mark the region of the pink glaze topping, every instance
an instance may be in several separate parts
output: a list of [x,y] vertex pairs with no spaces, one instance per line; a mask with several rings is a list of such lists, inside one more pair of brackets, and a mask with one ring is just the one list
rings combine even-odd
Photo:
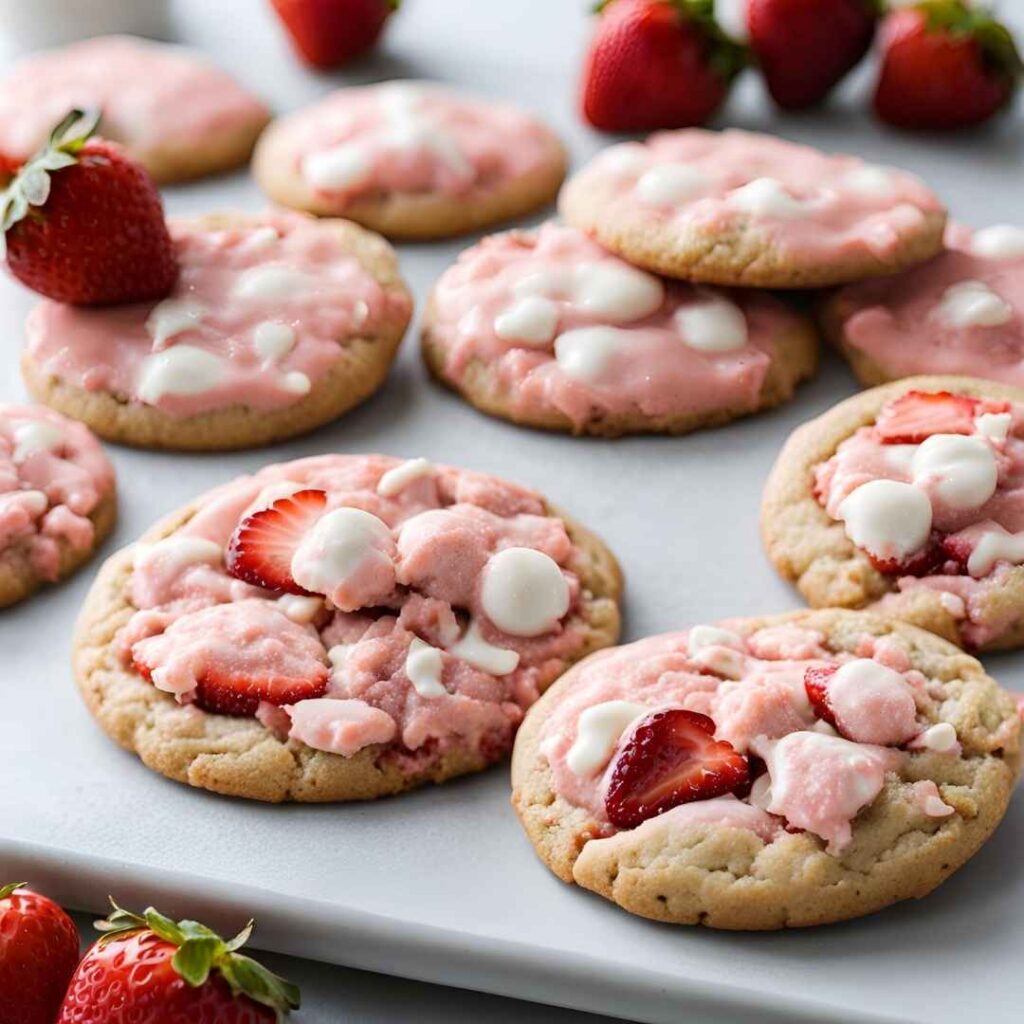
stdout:
[[[325,455],[269,467],[210,492],[195,515],[169,538],[137,548],[128,592],[136,611],[116,640],[124,660],[142,664],[155,684],[189,703],[207,674],[238,678],[267,672],[285,679],[314,678],[329,663],[331,672],[323,693],[281,708],[264,700],[256,715],[272,732],[346,757],[368,745],[386,745],[381,754],[409,771],[422,770],[452,748],[471,749],[494,761],[507,753],[523,712],[581,650],[580,583],[572,567],[579,555],[561,520],[548,514],[540,495],[494,477],[448,467],[378,456]],[[305,487],[327,493],[326,510],[305,536],[319,535],[323,590],[306,597],[279,594],[232,579],[225,570],[225,547],[243,517]],[[492,614],[517,627],[519,586],[526,580],[530,607],[561,590],[547,575],[528,576],[538,561],[552,569],[568,598],[562,615],[539,632],[507,633],[493,623]],[[370,552],[376,571],[366,575],[365,553]],[[343,592],[344,611],[332,598]],[[348,574],[356,581],[351,587],[341,585]]]
[[890,378],[924,374],[958,374],[986,378],[1024,388],[1024,229],[999,225],[976,232],[959,225],[951,225],[946,232],[947,251],[929,262],[894,277],[869,280],[843,288],[835,299],[845,343],[868,358]]
[[30,313],[26,329],[29,354],[44,372],[89,391],[107,391],[181,417],[239,404],[261,410],[277,409],[301,400],[340,358],[346,339],[372,335],[382,323],[408,317],[411,305],[406,295],[388,293],[349,251],[331,226],[302,215],[274,213],[255,219],[245,226],[211,230],[188,221],[170,222],[181,271],[172,296],[159,303],[90,309],[45,300]]
[[89,516],[114,490],[114,470],[96,439],[86,427],[44,407],[0,404],[0,562],[12,552],[26,551],[33,570],[43,579],[52,580],[57,576],[62,548],[84,551],[93,544],[94,528]]
[[[732,796],[683,804],[641,825],[640,829],[671,829],[701,823],[750,828],[768,842],[785,826],[814,833],[827,843],[830,852],[840,852],[851,841],[851,821],[877,797],[889,772],[897,772],[908,754],[896,747],[922,736],[932,738],[918,746],[936,750],[941,742],[924,716],[930,704],[943,695],[916,670],[899,674],[871,654],[893,658],[891,641],[866,637],[860,649],[865,657],[827,652],[822,634],[796,626],[771,626],[745,636],[725,623],[718,627],[698,626],[686,632],[661,635],[593,655],[584,662],[543,727],[540,747],[551,768],[554,789],[560,796],[606,823],[605,793],[618,756],[630,740],[635,726],[655,709],[677,706],[709,716],[715,724],[715,739],[729,741],[738,752],[763,758],[768,772],[757,777],[749,796],[739,800]],[[853,713],[850,694],[840,695],[838,703],[860,741],[839,721],[841,736],[815,713],[803,684],[807,669],[833,667],[848,677],[840,687],[861,683],[869,699]]]
[[216,145],[220,134],[269,117],[266,107],[224,72],[185,49],[127,36],[112,36],[85,40],[60,49],[35,54],[17,64],[0,83],[0,153],[19,158],[26,157],[45,141],[51,129],[74,107],[99,107],[102,111],[101,135],[140,150]]
[[712,233],[727,231],[738,224],[757,229],[774,249],[803,259],[837,259],[866,251],[884,260],[923,228],[926,213],[941,213],[943,208],[933,193],[911,174],[896,169],[871,165],[855,157],[830,155],[771,136],[735,130],[716,132],[699,129],[655,133],[644,143],[622,143],[604,151],[580,174],[581,179],[606,182],[615,188],[606,216],[622,212]]
[[275,144],[311,189],[336,201],[339,211],[352,201],[384,195],[434,193],[456,196],[493,189],[551,163],[555,146],[551,132],[535,118],[512,105],[470,98],[433,83],[397,81],[339,91],[275,124]]
[[966,417],[968,434],[932,434],[919,444],[886,443],[876,424],[862,427],[840,444],[833,457],[816,468],[814,493],[832,518],[844,522],[847,533],[882,570],[892,575],[899,592],[923,588],[939,591],[944,606],[958,622],[962,640],[973,647],[989,643],[1015,624],[1020,615],[1011,608],[994,614],[988,606],[991,595],[1004,587],[1009,568],[1024,564],[1024,407],[1009,403],[975,403],[973,419]]
[[604,250],[580,232],[549,221],[534,232],[509,232],[489,237],[468,251],[442,276],[435,289],[432,335],[446,350],[445,375],[458,385],[477,361],[486,364],[518,413],[557,410],[579,425],[595,414],[637,413],[654,418],[723,408],[755,409],[779,338],[799,327],[799,319],[780,302],[762,293],[721,291],[668,282],[633,267]]

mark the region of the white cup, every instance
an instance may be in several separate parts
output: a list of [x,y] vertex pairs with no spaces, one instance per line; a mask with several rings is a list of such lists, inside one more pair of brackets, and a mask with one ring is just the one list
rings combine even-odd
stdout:
[[162,39],[170,38],[169,0],[0,0],[0,34],[6,51],[13,55],[49,46],[59,45],[83,38],[114,33],[128,33]]

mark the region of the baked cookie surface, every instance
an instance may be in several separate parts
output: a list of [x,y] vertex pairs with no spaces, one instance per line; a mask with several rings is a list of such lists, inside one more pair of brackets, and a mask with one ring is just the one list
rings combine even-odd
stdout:
[[[218,488],[160,523],[106,563],[82,609],[75,644],[75,674],[86,703],[105,732],[161,775],[220,793],[267,801],[331,801],[375,798],[483,768],[507,756],[523,712],[568,665],[618,638],[621,577],[613,556],[595,536],[558,513],[532,491],[484,474],[379,456],[325,455],[271,467]],[[278,556],[285,533],[292,559]]]
[[45,584],[67,577],[87,560],[110,532],[116,516],[115,471],[93,434],[86,427],[44,407],[0,403],[0,608],[18,602]]
[[337,91],[316,104],[275,121],[262,136],[254,156],[253,171],[261,187],[276,203],[323,216],[344,216],[393,238],[436,238],[477,230],[536,210],[552,200],[565,175],[566,154],[559,140],[540,120],[512,105],[464,96],[432,82],[394,82]]
[[831,339],[840,348],[861,381],[869,386],[917,374],[963,374],[1024,388],[1024,228],[1000,224],[976,231],[960,225],[950,225],[946,233],[946,251],[927,263],[890,278],[867,281],[845,287],[823,303],[822,321]]
[[970,649],[1011,648],[1024,642],[1024,498],[1024,390],[961,376],[910,377],[849,398],[791,434],[765,486],[761,517],[762,533],[769,557],[782,576],[793,583],[812,606],[870,607],[924,627]]
[[637,432],[681,433],[775,406],[791,397],[798,382],[812,375],[817,364],[817,337],[812,323],[764,293],[698,289],[640,271],[602,249],[579,231],[550,222],[533,232],[511,232],[487,238],[462,254],[435,287],[423,324],[423,354],[434,376],[482,410],[524,425],[608,436]]
[[1016,779],[1020,722],[1013,698],[998,687],[975,659],[925,630],[863,613],[832,609],[740,620],[653,637],[593,655],[571,670],[531,709],[517,737],[512,767],[515,809],[540,858],[556,875],[606,897],[633,913],[663,921],[731,929],[765,929],[822,924],[864,915],[903,899],[925,896],[973,855],[1000,823]]
[[833,156],[771,136],[734,130],[721,132],[689,129],[653,134],[645,143],[624,143],[605,150],[566,183],[558,203],[564,219],[634,265],[670,276],[720,285],[771,288],[819,287],[898,272],[941,252],[946,212],[934,194],[908,172],[867,164],[855,157]]
[[162,302],[91,310],[45,300],[28,317],[22,369],[29,391],[39,400],[83,422],[109,440],[145,447],[213,450],[264,445],[314,428],[339,416],[375,392],[384,381],[411,316],[412,300],[398,273],[396,255],[383,239],[349,222],[288,213],[259,215],[225,214],[169,222],[181,270],[174,292]]
[[28,57],[15,65],[0,83],[0,154],[21,160],[33,154],[71,109],[98,107],[103,113],[98,133],[122,145],[159,182],[173,182],[226,171],[245,163],[270,115],[266,106],[227,74],[186,49],[129,36],[111,36],[90,39]]

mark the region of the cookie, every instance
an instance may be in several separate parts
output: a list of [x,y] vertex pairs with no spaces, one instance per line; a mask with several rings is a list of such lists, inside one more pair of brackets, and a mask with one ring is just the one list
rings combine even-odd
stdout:
[[219,793],[265,801],[333,801],[371,799],[484,768],[507,756],[523,712],[569,665],[618,638],[621,577],[613,556],[593,534],[558,512],[535,492],[481,473],[381,456],[325,455],[274,466],[220,487],[170,516],[105,564],[84,604],[75,638],[74,671],[87,706],[107,734],[166,777]]
[[436,84],[424,82],[388,82],[383,84],[339,90],[312,106],[274,121],[261,138],[254,156],[253,171],[260,186],[278,204],[324,216],[344,216],[392,238],[418,239],[441,238],[481,229],[535,211],[553,200],[566,171],[566,154],[557,137],[540,120],[510,104],[467,97]]
[[100,135],[120,143],[162,184],[228,171],[245,163],[270,115],[267,107],[226,73],[208,63],[204,57],[185,49],[130,36],[92,38],[58,49],[34,54],[16,64],[0,83],[0,154],[20,160],[28,157],[45,142],[54,126],[73,108],[101,108]]
[[867,391],[845,401],[795,431],[784,447],[766,485],[762,508],[762,532],[769,557],[782,576],[794,583],[811,606],[869,607],[916,624],[974,651],[1016,647],[1024,642],[1024,533],[1018,532],[1024,524],[1024,390],[960,376],[912,377]]
[[725,292],[668,281],[639,270],[607,252],[578,230],[549,222],[535,232],[512,232],[489,237],[463,254],[438,282],[424,318],[423,356],[434,375],[482,411],[529,426],[606,436],[640,432],[682,433],[768,408],[789,399],[800,381],[812,375],[817,365],[817,337],[812,323],[764,292]]
[[773,288],[819,287],[895,273],[941,252],[946,213],[938,199],[914,176],[899,170],[872,165],[850,156],[832,156],[773,137],[735,130],[721,132],[689,129],[653,134],[645,143],[624,143],[604,150],[565,185],[558,205],[565,220],[633,264],[665,275],[711,284]]
[[94,435],[85,427],[43,407],[0,403],[0,609],[32,595],[40,586],[65,578],[86,562],[111,531],[116,515],[115,472]]
[[925,896],[971,857],[998,826],[1016,781],[1020,724],[1014,700],[991,679],[978,661],[926,630],[864,613],[830,609],[731,622],[652,637],[591,656],[568,672],[529,712],[516,741],[512,766],[514,806],[539,857],[558,877],[599,894],[635,914],[661,921],[729,929],[772,929],[823,924],[868,914],[898,901]]
[[927,263],[890,278],[867,281],[845,287],[822,303],[822,321],[829,336],[849,361],[858,378],[868,386],[918,374],[960,374],[994,380],[1024,388],[1024,228],[998,224],[975,232],[961,225],[950,225],[946,233],[946,251]]
[[30,313],[22,369],[28,389],[37,399],[86,424],[106,439],[142,447],[211,450],[259,446],[314,429],[346,412],[375,392],[385,379],[411,316],[412,300],[398,273],[396,256],[384,240],[348,222],[286,213],[258,215],[228,214],[169,222],[181,270],[173,294],[159,303],[88,309],[45,300]]

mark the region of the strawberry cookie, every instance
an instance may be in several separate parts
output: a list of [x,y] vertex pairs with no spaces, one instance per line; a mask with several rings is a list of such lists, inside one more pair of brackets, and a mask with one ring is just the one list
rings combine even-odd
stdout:
[[565,174],[566,158],[562,144],[543,123],[515,106],[466,97],[434,83],[398,81],[337,91],[315,105],[275,121],[258,142],[252,169],[263,190],[277,203],[319,215],[343,216],[394,238],[438,238],[480,229],[533,211],[552,201]]
[[841,289],[823,306],[823,321],[830,337],[849,360],[859,380],[870,386],[915,374],[968,374],[1024,388],[1024,228],[1000,224],[976,231],[953,224],[946,231],[947,251],[933,260],[894,277],[861,282]]
[[640,267],[674,277],[721,285],[787,288],[819,287],[897,272],[941,252],[946,213],[936,196],[911,174],[897,169],[873,165],[851,156],[833,156],[774,137],[735,130],[721,132],[687,129],[654,134],[645,143],[624,143],[605,150],[567,183],[560,196],[560,210],[568,223],[587,232],[608,249]]
[[220,487],[167,518],[105,565],[83,607],[75,644],[75,671],[84,699],[104,730],[158,773],[201,788],[266,801],[329,801],[373,798],[486,767],[507,755],[524,711],[569,665],[618,638],[621,579],[614,558],[597,538],[553,509],[539,494],[491,476],[434,464],[379,456],[325,455],[274,466]]
[[857,917],[905,899],[925,896],[974,854],[1003,818],[1016,777],[1021,724],[1012,697],[997,686],[977,661],[939,637],[912,626],[859,612],[833,609],[699,626],[594,654],[566,674],[530,711],[516,739],[512,770],[515,808],[541,859],[562,879],[592,890],[636,914],[667,922],[730,929],[768,929],[821,924]]
[[173,289],[163,301],[88,308],[47,299],[30,313],[22,368],[28,389],[37,399],[86,423],[104,438],[138,446],[207,450],[263,445],[313,429],[341,415],[376,391],[384,381],[411,315],[411,297],[398,274],[395,254],[383,239],[343,220],[318,220],[291,212],[260,215],[224,214],[169,222],[178,271]]
[[964,377],[913,377],[870,390],[847,400],[796,431],[787,442],[767,482],[762,510],[762,531],[769,556],[782,576],[794,583],[812,606],[867,607],[922,626],[972,650],[1016,647],[1024,642],[1024,390]]
[[435,376],[482,410],[526,425],[609,436],[642,431],[681,433],[771,407],[791,397],[797,383],[815,372],[818,342],[812,325],[775,298],[759,292],[728,293],[667,281],[637,269],[607,252],[580,231],[549,222],[533,233],[511,232],[488,238],[464,253],[437,283],[425,320],[422,351]]
[[43,407],[0,404],[0,607],[11,605],[30,595],[43,584],[65,578],[88,560],[112,529],[116,514],[115,472],[94,435],[84,426]]
[[102,112],[101,135],[120,144],[160,182],[173,182],[225,171],[245,163],[270,115],[265,105],[202,56],[182,48],[128,36],[91,38],[59,49],[37,53],[18,63],[0,82],[0,155],[19,161],[29,157],[45,140],[51,127],[72,108],[99,108]]

